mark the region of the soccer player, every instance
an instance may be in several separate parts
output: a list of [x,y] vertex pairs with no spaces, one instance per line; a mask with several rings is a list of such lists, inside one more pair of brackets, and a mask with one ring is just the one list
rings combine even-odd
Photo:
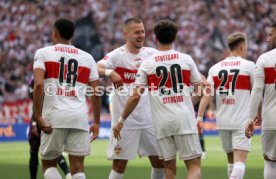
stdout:
[[262,146],[263,154],[265,162],[264,167],[264,179],[269,179],[276,178],[276,122],[275,118],[276,110],[276,24],[272,24],[270,28],[267,40],[268,45],[270,46],[271,50],[261,55],[258,59],[256,65],[257,66],[255,74],[254,83],[251,96],[249,103],[249,121],[246,128],[246,137],[253,137],[254,121],[258,110],[257,110],[263,95],[262,110]]
[[[123,29],[123,34],[126,40],[126,44],[114,50],[106,55],[97,65],[100,77],[107,76],[111,79],[116,89],[112,98],[112,110],[111,114],[112,120],[112,127],[118,122],[117,120],[122,112],[127,100],[130,95],[131,89],[134,85],[135,78],[138,68],[142,62],[153,54],[157,52],[155,49],[147,47],[143,47],[145,36],[145,31],[144,26],[141,20],[137,18],[130,18],[125,21]],[[137,152],[140,157],[144,156],[148,156],[152,166],[151,179],[161,179],[164,177],[163,162],[159,160],[155,135],[152,123],[148,96],[143,96],[135,111],[129,116],[129,120],[126,122],[124,130],[122,132],[123,139],[119,141],[115,139],[113,135],[111,135],[107,154],[108,159],[113,160],[112,169],[109,176],[109,179],[120,179],[122,178],[127,165],[128,160],[135,159]]]
[[[45,179],[62,179],[56,167],[57,163],[57,159],[61,154],[63,150],[69,154],[70,171],[72,175],[72,179],[85,179],[84,168],[84,157],[90,154],[90,140],[95,140],[99,134],[100,112],[100,96],[94,91],[98,86],[98,74],[95,61],[91,55],[71,45],[70,41],[74,33],[74,26],[73,22],[67,19],[59,19],[54,23],[54,27],[52,31],[52,39],[55,45],[42,48],[35,53],[34,62],[34,90],[33,94],[34,110],[35,119],[41,129],[41,153],[43,170]],[[94,117],[94,124],[89,127],[88,118],[88,108],[86,102],[86,90],[90,92],[92,106]],[[90,139],[90,133],[94,134]]]
[[[39,151],[41,131],[39,127],[34,119],[34,115],[33,114],[30,123],[30,125],[29,129],[28,138],[30,146],[30,152],[29,167],[30,175],[31,179],[35,179],[37,178],[38,164],[39,166],[38,153]],[[61,154],[58,158],[58,164],[64,173],[66,177],[66,179],[71,179],[71,175],[67,164],[65,158]],[[34,80],[31,80],[31,82],[29,85],[29,96],[32,100],[33,98],[33,92]]]
[[[247,52],[247,38],[245,33],[236,32],[231,34],[227,37],[227,41],[230,52],[228,57],[210,68],[208,78],[207,80],[212,84],[216,93],[216,100],[217,112],[216,119],[223,150],[226,152],[228,161],[228,177],[232,179],[242,179],[245,172],[245,164],[250,145],[250,140],[244,136],[244,130],[246,125],[248,109],[248,103],[250,96],[251,87],[253,83],[255,64],[252,62],[245,59]],[[198,115],[198,119],[201,120],[211,97],[211,93],[208,95],[203,97],[200,104]]]
[[125,123],[130,120],[129,116],[135,108],[146,91],[147,86],[149,91],[150,104],[153,122],[155,128],[158,146],[160,150],[159,158],[164,159],[165,179],[173,179],[176,175],[176,154],[179,153],[179,158],[185,162],[188,172],[187,179],[199,179],[201,175],[200,168],[201,158],[202,152],[197,131],[197,125],[195,117],[194,109],[191,98],[191,91],[190,86],[194,85],[196,93],[202,86],[202,78],[193,60],[189,55],[181,53],[172,49],[172,44],[175,40],[178,28],[174,23],[168,20],[161,20],[154,26],[154,31],[159,52],[150,57],[144,61],[138,71],[135,82],[136,88],[134,88],[132,97],[130,96],[121,115],[118,119],[118,122],[114,128],[114,136],[119,140],[125,140],[123,135],[119,134]]

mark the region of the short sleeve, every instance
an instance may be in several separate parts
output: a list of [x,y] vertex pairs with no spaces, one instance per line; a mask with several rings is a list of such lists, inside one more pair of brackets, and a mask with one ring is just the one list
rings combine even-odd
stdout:
[[115,67],[116,55],[116,51],[111,51],[113,52],[108,53],[105,57],[98,62],[98,64],[102,64],[104,65],[106,69],[113,69],[114,71]]
[[193,86],[194,85],[200,83],[202,80],[201,76],[198,70],[194,61],[191,57],[189,57],[191,60],[190,68],[192,69],[190,69],[191,73],[190,80]]
[[95,81],[99,79],[99,75],[97,70],[96,63],[92,56],[91,57],[92,63],[89,76],[89,83],[91,81]]
[[144,61],[139,68],[137,73],[135,77],[135,85],[138,86],[147,86],[147,78],[146,67],[145,69],[146,64],[145,61]]
[[37,50],[34,56],[33,70],[34,69],[35,69],[39,68],[45,70],[45,60],[44,58],[41,50]]

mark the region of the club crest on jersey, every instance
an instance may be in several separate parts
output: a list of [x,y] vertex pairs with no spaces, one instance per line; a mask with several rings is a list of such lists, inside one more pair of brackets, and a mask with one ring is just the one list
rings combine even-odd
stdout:
[[122,149],[118,144],[116,147],[114,147],[115,154],[118,155],[121,153]]
[[139,59],[134,59],[134,60],[136,63],[136,68],[139,68],[141,64],[141,58],[137,58]]

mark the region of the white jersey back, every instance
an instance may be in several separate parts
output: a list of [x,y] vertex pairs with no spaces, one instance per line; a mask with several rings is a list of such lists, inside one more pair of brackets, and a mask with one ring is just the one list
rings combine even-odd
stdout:
[[275,117],[276,111],[276,49],[274,49],[270,51],[261,55],[258,59],[256,65],[257,66],[255,74],[256,79],[257,78],[263,78],[265,84],[264,89],[264,98],[262,106],[262,130],[275,130],[276,128],[276,121]]
[[230,129],[232,130],[237,129],[244,129],[248,118],[248,104],[250,97],[250,91],[253,85],[254,72],[255,68],[255,64],[252,62],[247,60],[240,57],[227,57],[227,58],[211,67],[209,71],[208,79],[207,80],[213,84],[215,89],[216,99],[217,113],[216,117],[218,129]]
[[202,82],[201,81],[201,77],[192,58],[188,55],[183,54],[174,50],[167,51],[160,51],[152,56],[142,64],[136,76],[135,86],[148,86],[150,99],[152,118],[157,136],[157,140],[168,136],[186,134],[197,133],[197,128],[194,110],[191,99],[191,93],[190,85]]
[[44,88],[45,94],[43,103],[42,116],[55,128],[74,128],[86,130],[89,130],[88,117],[88,108],[86,102],[85,89],[87,86],[88,82],[97,80],[99,78],[95,62],[92,56],[85,52],[71,45],[57,44],[57,45],[45,47],[38,50],[35,54],[33,69],[39,68],[45,70]]
[[[116,72],[121,76],[123,82],[124,88],[123,90],[115,90],[112,97],[112,125],[117,122],[124,108],[132,90],[134,86],[135,76],[141,63],[145,60],[152,55],[158,51],[152,48],[146,47],[141,48],[138,54],[133,54],[128,51],[125,45],[118,48],[107,54],[102,60],[97,62],[104,65],[106,69],[112,69]],[[136,129],[147,128],[152,125],[151,118],[150,108],[148,96],[147,95],[142,97],[136,108],[134,110],[129,116],[124,125],[124,129]]]

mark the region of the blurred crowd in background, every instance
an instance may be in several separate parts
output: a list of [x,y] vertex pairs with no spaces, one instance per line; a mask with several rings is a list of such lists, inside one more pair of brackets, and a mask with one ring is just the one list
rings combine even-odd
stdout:
[[12,1],[8,0],[0,0],[0,7],[0,100],[0,104],[4,102],[12,102],[28,98],[28,84],[32,77],[32,65],[34,53],[37,49],[51,44],[51,29],[54,21],[59,18],[64,17],[76,21],[90,15],[93,21],[105,54],[124,44],[124,39],[122,35],[122,25],[125,20],[130,17],[137,17],[143,20],[146,31],[146,35],[145,46],[156,47],[153,32],[154,23],[162,19],[171,19],[179,26],[179,30],[176,42],[174,48],[192,56],[196,62],[200,71],[206,76],[210,67],[227,56],[226,37],[230,32],[239,31],[245,32],[248,36],[248,60],[256,61],[259,55],[267,50],[266,38],[267,34],[266,29],[276,18],[276,1],[272,0],[174,0],[71,0],[59,0],[55,1],[49,0],[16,0]]

